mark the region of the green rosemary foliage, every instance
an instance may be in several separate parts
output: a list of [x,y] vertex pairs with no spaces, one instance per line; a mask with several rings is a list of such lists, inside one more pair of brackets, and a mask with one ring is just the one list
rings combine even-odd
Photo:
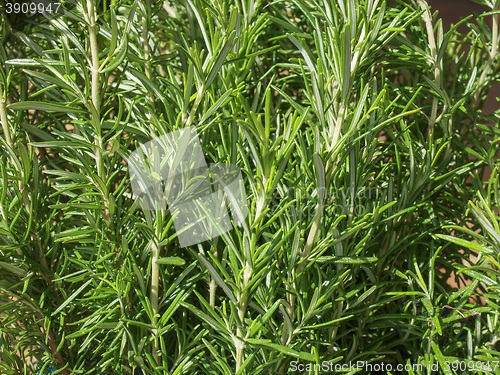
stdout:
[[[5,374],[256,374],[318,373],[343,369],[345,373],[378,373],[352,364],[393,364],[392,374],[398,365],[409,365],[408,374],[428,374],[439,365],[440,373],[465,374],[473,368],[479,374],[499,374],[499,324],[500,208],[498,145],[500,141],[499,112],[482,111],[490,89],[500,79],[498,1],[483,0],[490,12],[463,19],[464,32],[455,25],[448,30],[424,0],[362,0],[218,1],[88,0],[20,2],[1,1],[0,54],[0,333],[0,373]],[[196,128],[207,163],[229,163],[240,169],[247,197],[246,218],[240,209],[233,217],[233,228],[220,236],[185,248],[180,246],[172,211],[143,209],[133,193],[128,158],[142,144],[187,127]]]

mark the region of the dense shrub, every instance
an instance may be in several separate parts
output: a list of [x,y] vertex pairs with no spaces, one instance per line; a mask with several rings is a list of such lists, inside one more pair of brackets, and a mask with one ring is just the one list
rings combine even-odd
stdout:
[[[0,175],[0,332],[0,366],[2,374],[58,373],[67,374],[253,374],[321,373],[343,366],[345,373],[392,373],[383,364],[414,365],[406,374],[469,373],[472,365],[478,374],[500,374],[499,305],[500,199],[499,112],[486,113],[482,110],[491,86],[500,79],[498,1],[484,0],[491,12],[469,17],[447,31],[423,0],[350,0],[232,1],[71,0],[58,5],[40,1],[35,12],[23,14],[24,7],[2,0],[0,59],[0,118],[2,125]],[[144,210],[132,191],[128,156],[143,143],[189,126],[195,127],[208,163],[231,163],[241,169],[249,211],[243,223],[219,237],[183,249],[179,244],[172,213],[167,210]],[[371,368],[352,368],[360,362],[371,363]]]

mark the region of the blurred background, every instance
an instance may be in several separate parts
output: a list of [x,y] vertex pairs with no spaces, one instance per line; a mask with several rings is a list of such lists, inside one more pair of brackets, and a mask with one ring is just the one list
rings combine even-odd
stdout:
[[[445,29],[449,29],[452,24],[456,24],[463,18],[471,14],[479,14],[488,10],[488,8],[482,5],[476,3],[470,0],[427,0],[432,12],[438,11],[438,15],[442,18]],[[499,108],[500,104],[495,98],[500,97],[500,83],[496,83],[492,88],[489,95],[484,109],[485,113],[489,113]],[[463,25],[458,29],[463,32],[467,30],[466,26]],[[487,23],[491,25],[491,18],[487,18]]]
[[428,3],[434,11],[438,10],[439,14],[443,19],[445,27],[449,27],[452,23],[455,24],[462,19],[462,18],[475,12],[479,14],[484,11],[487,11],[487,7],[481,5],[473,2],[469,0],[427,0]]

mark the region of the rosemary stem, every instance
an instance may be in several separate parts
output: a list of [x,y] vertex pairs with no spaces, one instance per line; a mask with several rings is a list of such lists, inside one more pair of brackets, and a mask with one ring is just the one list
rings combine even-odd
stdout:
[[158,365],[160,365],[160,357],[158,354],[159,348],[159,344],[157,332],[158,327],[159,301],[159,266],[158,262],[159,258],[159,247],[157,243],[153,240],[152,245],[152,261],[151,288],[151,293],[150,297],[151,301],[151,306],[153,314],[153,323],[154,329],[153,334],[152,353],[153,357]]
[[[96,24],[97,18],[94,1],[90,0],[87,0],[87,4],[89,27],[89,37],[91,57],[91,106],[93,106],[95,110],[95,118],[92,119],[95,127],[96,134],[94,142],[95,146],[94,152],[97,166],[97,173],[100,179],[105,183],[106,179],[104,168],[103,151],[103,146],[101,130],[101,86],[100,82],[101,76],[100,74],[99,53],[97,38],[98,29]],[[109,221],[109,213],[107,192],[102,192],[103,194],[102,198],[105,207],[104,212],[104,218]]]

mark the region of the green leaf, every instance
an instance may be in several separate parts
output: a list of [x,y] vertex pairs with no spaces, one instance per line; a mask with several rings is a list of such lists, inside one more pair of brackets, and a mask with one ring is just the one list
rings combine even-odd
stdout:
[[53,312],[52,312],[51,316],[53,316],[57,314],[61,311],[75,299],[92,281],[92,279],[90,279],[82,285],[73,293]]
[[312,57],[311,58],[312,53],[303,46],[304,44],[302,43],[294,37],[290,35],[287,35],[288,39],[298,48],[302,55],[309,69],[317,75],[317,73],[315,65],[314,65]]
[[127,54],[128,50],[128,36],[126,35],[125,34],[118,48],[118,52],[114,58],[112,57],[110,62],[107,64],[105,66],[100,72],[104,73],[110,72],[116,69],[124,60]]
[[164,258],[159,258],[157,261],[158,264],[167,264],[172,265],[181,266],[185,265],[186,261],[181,258],[177,257],[162,257]]
[[374,263],[378,261],[378,257],[348,257],[326,256],[320,256],[316,261],[316,262],[321,263],[327,263],[350,264],[359,264]]
[[205,84],[205,89],[207,89],[212,83],[216,77],[220,70],[232,46],[233,41],[235,37],[235,31],[233,33],[222,49],[219,53],[213,65],[212,65],[210,73],[207,78]]
[[215,280],[219,286],[223,289],[226,294],[234,304],[237,304],[237,301],[233,293],[227,285],[220,276],[219,274],[211,264],[200,254],[198,254],[198,257],[208,270],[211,275]]
[[21,268],[5,262],[0,262],[0,267],[6,271],[16,275],[20,277],[25,277],[27,274],[27,272]]
[[269,348],[293,357],[298,358],[304,361],[311,362],[315,362],[315,355],[305,352],[295,350],[285,346],[273,343],[269,340],[261,339],[252,339],[250,338],[245,341],[255,346]]
[[434,352],[436,356],[440,366],[439,366],[446,375],[450,375],[454,374],[450,371],[450,367],[437,344],[433,341],[431,341],[431,345]]
[[226,105],[229,100],[230,95],[233,93],[233,90],[229,89],[231,90],[226,91],[208,110],[203,116],[198,125],[202,125],[213,113],[219,109],[219,107]]
[[18,111],[21,110],[35,110],[51,112],[70,113],[83,113],[84,111],[80,109],[68,106],[69,105],[62,105],[54,103],[48,103],[29,101],[19,102],[13,103],[7,106],[7,108]]
[[465,248],[466,248],[479,251],[486,254],[490,254],[494,251],[483,245],[473,242],[462,239],[461,238],[447,235],[440,234],[436,234],[435,237],[452,242]]

